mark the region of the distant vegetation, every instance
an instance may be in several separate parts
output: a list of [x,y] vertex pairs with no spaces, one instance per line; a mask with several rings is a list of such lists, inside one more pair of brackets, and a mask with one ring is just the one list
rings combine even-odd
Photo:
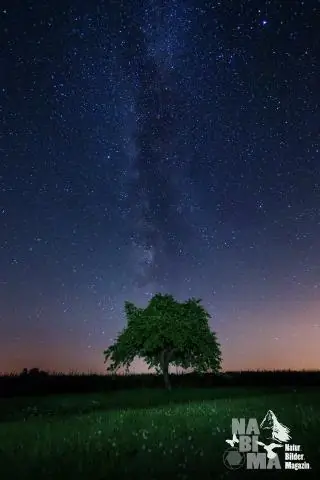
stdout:
[[[77,373],[69,374],[44,372],[36,368],[29,370],[25,369],[19,374],[14,374],[0,376],[0,396],[5,397],[24,395],[35,395],[65,393],[74,393],[105,392],[117,390],[147,388],[163,388],[163,376],[159,374],[125,374],[121,375],[109,374],[93,374]],[[199,374],[195,373],[185,374],[171,374],[171,382],[173,387],[190,388],[199,388],[203,389],[215,387],[271,387],[320,386],[320,371],[258,371],[228,372],[217,374]]]

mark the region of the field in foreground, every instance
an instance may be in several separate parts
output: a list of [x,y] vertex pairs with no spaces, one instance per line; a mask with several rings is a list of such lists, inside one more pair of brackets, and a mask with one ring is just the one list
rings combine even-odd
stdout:
[[[170,393],[160,390],[145,389],[101,394],[64,395],[33,398],[13,398],[0,400],[0,453],[1,478],[20,480],[65,480],[144,479],[149,480],[167,477],[180,479],[197,478],[258,478],[319,478],[320,466],[320,389],[304,387],[296,390],[290,389],[274,390],[268,389],[219,388],[206,390],[188,389],[177,389]],[[224,440],[231,438],[231,417],[254,417],[260,422],[269,409],[273,410],[279,420],[291,429],[292,443],[301,445],[307,462],[313,467],[311,471],[268,472],[256,471],[230,471],[223,464],[223,454],[228,446]]]

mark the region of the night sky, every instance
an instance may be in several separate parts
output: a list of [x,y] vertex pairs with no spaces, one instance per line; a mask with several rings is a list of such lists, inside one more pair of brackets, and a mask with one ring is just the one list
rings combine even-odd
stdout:
[[[193,296],[202,298],[222,346],[223,369],[314,369],[320,367],[320,179],[319,131],[320,119],[319,19],[320,5],[315,0],[233,1],[172,0],[120,1],[52,1],[1,1],[0,20],[0,372],[19,371],[24,367],[60,371],[105,371],[103,352],[125,324],[123,309],[126,299],[144,307],[155,292],[171,293],[181,301]],[[144,369],[138,361],[132,371]]]

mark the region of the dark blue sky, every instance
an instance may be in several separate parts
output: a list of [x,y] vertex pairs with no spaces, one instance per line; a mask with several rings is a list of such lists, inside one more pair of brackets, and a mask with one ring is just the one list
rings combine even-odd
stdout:
[[159,291],[174,294],[180,300],[199,295],[212,316],[211,324],[222,344],[224,368],[319,368],[320,257],[319,54],[319,1],[177,1],[105,2],[99,1],[53,2],[39,1],[1,2],[0,17],[0,343],[0,372],[35,367],[58,370],[104,370],[102,352],[125,324],[123,309],[125,299],[144,306],[152,294]]

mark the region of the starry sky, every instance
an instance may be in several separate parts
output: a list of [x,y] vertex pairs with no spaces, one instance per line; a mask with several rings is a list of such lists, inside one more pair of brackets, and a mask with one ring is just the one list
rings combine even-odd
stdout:
[[[318,31],[320,4],[315,0],[233,1],[173,0],[105,1],[9,0],[0,2],[0,372],[9,372],[34,367],[57,371],[105,372],[103,351],[125,325],[123,309],[126,299],[144,307],[155,292],[171,293],[180,301],[199,296],[212,317],[210,323],[222,345],[223,369],[315,369],[320,367],[320,170],[319,137],[320,114],[319,63],[320,39]],[[139,360],[131,367],[134,372],[146,371]]]

